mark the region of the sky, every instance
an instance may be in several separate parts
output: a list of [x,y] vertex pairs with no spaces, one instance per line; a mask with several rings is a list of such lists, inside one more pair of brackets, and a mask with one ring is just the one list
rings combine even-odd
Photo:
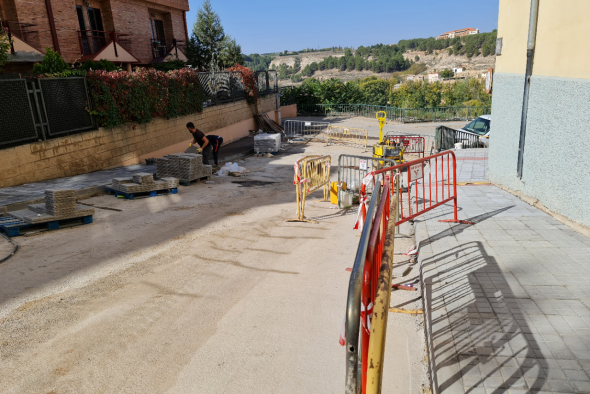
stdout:
[[[477,28],[482,32],[489,32],[497,28],[499,0],[374,0],[370,1],[332,0],[300,0],[296,1],[258,0],[253,1],[235,0],[211,0],[213,9],[220,17],[225,33],[235,38],[245,54],[300,50],[306,48],[320,48],[336,46],[349,47],[368,46],[380,43],[387,44],[397,43],[401,39],[424,38],[433,37],[448,31],[469,27]],[[190,34],[203,0],[189,0],[190,11],[186,15]]]

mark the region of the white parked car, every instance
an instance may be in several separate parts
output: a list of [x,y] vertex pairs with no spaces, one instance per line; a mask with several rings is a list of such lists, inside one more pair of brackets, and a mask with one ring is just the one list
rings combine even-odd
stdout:
[[457,133],[455,143],[462,142],[464,148],[471,148],[481,146],[487,147],[488,146],[491,121],[491,115],[482,115],[466,125],[458,131],[463,133]]

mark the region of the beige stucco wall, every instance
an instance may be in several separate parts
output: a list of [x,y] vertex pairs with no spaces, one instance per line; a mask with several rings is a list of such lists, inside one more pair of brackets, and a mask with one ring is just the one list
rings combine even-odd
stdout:
[[280,109],[281,119],[292,118],[297,117],[297,107],[296,103],[291,105],[285,106],[281,106]]
[[[184,151],[188,145],[190,135],[185,126],[187,122],[193,122],[202,132],[220,135],[228,143],[248,135],[250,130],[255,128],[251,107],[244,100],[206,108],[203,112],[175,119],[156,119],[147,125],[128,124],[110,129],[101,128],[97,130],[6,149],[0,150],[0,187],[5,187],[81,174],[108,168],[139,163],[146,157],[155,157],[156,153],[161,152],[167,149],[168,153]],[[273,116],[276,104],[275,94],[260,98],[259,110]]]
[[[586,20],[590,14],[590,0],[561,0],[559,1],[540,1],[535,55],[533,75],[572,78],[590,78],[590,52],[584,50],[584,42],[590,35],[590,23]],[[498,37],[503,38],[502,55],[496,58],[496,72],[505,73],[524,74],[526,66],[526,48],[528,33],[531,0],[500,0],[498,26]]]

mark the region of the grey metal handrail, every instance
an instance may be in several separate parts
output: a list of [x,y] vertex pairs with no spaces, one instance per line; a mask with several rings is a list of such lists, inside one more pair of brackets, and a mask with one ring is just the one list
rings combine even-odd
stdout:
[[358,363],[359,352],[362,348],[359,345],[359,337],[361,302],[362,282],[365,263],[369,240],[372,227],[373,217],[381,196],[381,186],[375,188],[366,216],[349,282],[346,312],[346,325],[345,329],[346,335],[346,394],[358,394],[360,387],[359,383],[361,370]]

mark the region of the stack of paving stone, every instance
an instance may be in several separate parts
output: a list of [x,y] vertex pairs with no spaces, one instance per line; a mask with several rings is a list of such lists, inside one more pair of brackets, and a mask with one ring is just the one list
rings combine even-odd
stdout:
[[254,137],[254,150],[256,154],[263,153],[275,153],[279,151],[281,147],[281,134],[277,134],[263,133],[264,134],[259,134]]
[[85,216],[94,215],[94,208],[83,208],[76,205],[77,194],[75,190],[61,189],[49,189],[45,191],[45,204],[34,204],[28,206],[28,210],[24,210],[11,212],[9,214],[27,223],[33,224],[59,220],[75,218]]
[[169,172],[168,167],[169,160],[167,156],[163,156],[165,157],[157,158],[156,161],[156,175],[158,179],[161,179],[168,176]]
[[179,180],[176,178],[169,177],[154,181],[153,174],[147,173],[135,173],[132,178],[112,178],[112,184],[107,186],[108,188],[125,193],[138,193],[177,188],[179,184]]
[[158,178],[162,179],[166,177],[171,177],[178,178],[182,181],[189,182],[198,179],[210,176],[212,175],[212,166],[208,165],[203,165],[202,159],[202,155],[190,153],[175,153],[156,160],[156,168]]

